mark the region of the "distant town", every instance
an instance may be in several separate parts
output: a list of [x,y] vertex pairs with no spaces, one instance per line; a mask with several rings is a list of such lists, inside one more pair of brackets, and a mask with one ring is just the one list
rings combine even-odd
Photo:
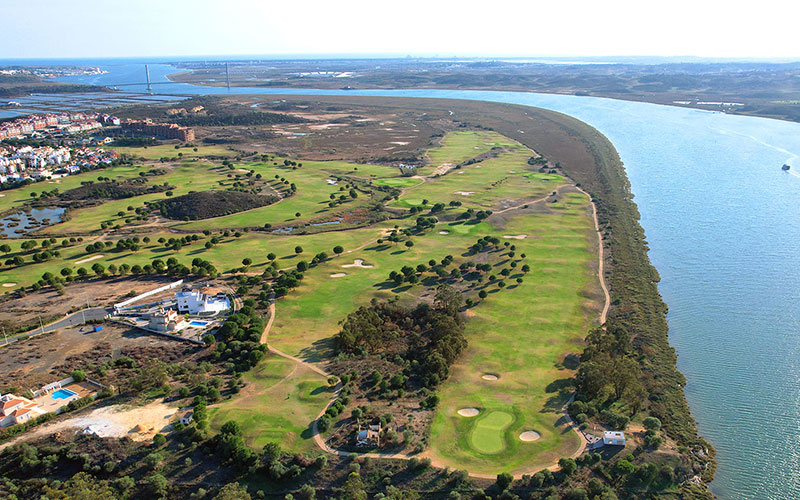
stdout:
[[76,134],[98,131],[106,127],[120,126],[114,133],[124,132],[128,135],[141,135],[180,140],[185,142],[195,140],[194,129],[171,123],[157,123],[150,120],[127,120],[123,122],[116,116],[103,113],[49,113],[30,115],[0,123],[0,185],[57,178],[94,168],[102,164],[110,164],[120,156],[115,152],[105,150],[99,147],[113,142],[112,138],[103,135],[83,138],[71,147],[12,143],[2,144],[2,140],[29,140],[61,138]]

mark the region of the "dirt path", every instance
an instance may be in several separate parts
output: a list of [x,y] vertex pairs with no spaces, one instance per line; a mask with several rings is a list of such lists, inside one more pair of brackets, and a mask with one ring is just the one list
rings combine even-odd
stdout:
[[[159,401],[138,407],[110,406],[99,408],[88,413],[38,427],[0,445],[0,450],[17,443],[63,431],[80,431],[90,426],[99,437],[129,437],[134,440],[139,441],[150,440],[156,433],[163,432],[179,409]],[[141,427],[141,432],[133,431],[137,426]]]
[[602,237],[599,226],[599,222],[595,203],[591,200],[591,196],[585,191],[579,187],[575,186],[577,190],[589,197],[592,208],[592,213],[594,225],[598,240],[598,275],[601,287],[603,291],[605,300],[604,306],[601,312],[599,320],[601,325],[605,324],[606,322],[611,300],[609,291],[605,280],[604,271],[604,247]]

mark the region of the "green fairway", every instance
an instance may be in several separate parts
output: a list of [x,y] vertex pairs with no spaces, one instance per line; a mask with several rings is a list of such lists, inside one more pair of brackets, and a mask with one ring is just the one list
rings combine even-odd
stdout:
[[503,411],[491,411],[476,422],[470,436],[470,440],[473,447],[481,453],[492,454],[502,451],[505,447],[504,430],[515,420],[512,415]]
[[324,407],[331,393],[324,378],[306,368],[297,367],[293,361],[270,354],[259,366],[245,375],[245,380],[248,384],[237,397],[231,400],[209,407],[211,426],[216,430],[229,420],[235,420],[242,426],[244,439],[248,445],[259,451],[268,442],[280,443],[282,449],[290,453],[307,452],[315,447],[308,425],[315,417],[320,408]]

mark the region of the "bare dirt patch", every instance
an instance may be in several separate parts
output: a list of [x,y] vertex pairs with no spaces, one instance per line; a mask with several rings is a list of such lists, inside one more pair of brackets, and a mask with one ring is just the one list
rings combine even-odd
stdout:
[[345,277],[346,275],[346,273],[334,273],[329,276],[333,278],[338,278]]
[[519,240],[527,238],[527,235],[504,235],[503,238],[508,239],[515,239]]
[[495,381],[499,379],[499,376],[495,374],[491,374],[487,373],[488,374],[484,374],[481,378],[484,380],[491,381]]

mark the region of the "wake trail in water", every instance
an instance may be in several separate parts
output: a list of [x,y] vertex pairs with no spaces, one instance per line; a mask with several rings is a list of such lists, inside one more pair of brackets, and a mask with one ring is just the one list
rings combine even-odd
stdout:
[[[781,147],[770,144],[754,136],[726,129],[717,129],[721,132],[725,134],[735,135],[747,138],[761,145],[771,149],[788,155],[788,157],[784,163],[794,167],[793,162],[799,159],[800,155],[794,153]],[[789,170],[788,173],[796,177],[800,178],[800,172]]]

